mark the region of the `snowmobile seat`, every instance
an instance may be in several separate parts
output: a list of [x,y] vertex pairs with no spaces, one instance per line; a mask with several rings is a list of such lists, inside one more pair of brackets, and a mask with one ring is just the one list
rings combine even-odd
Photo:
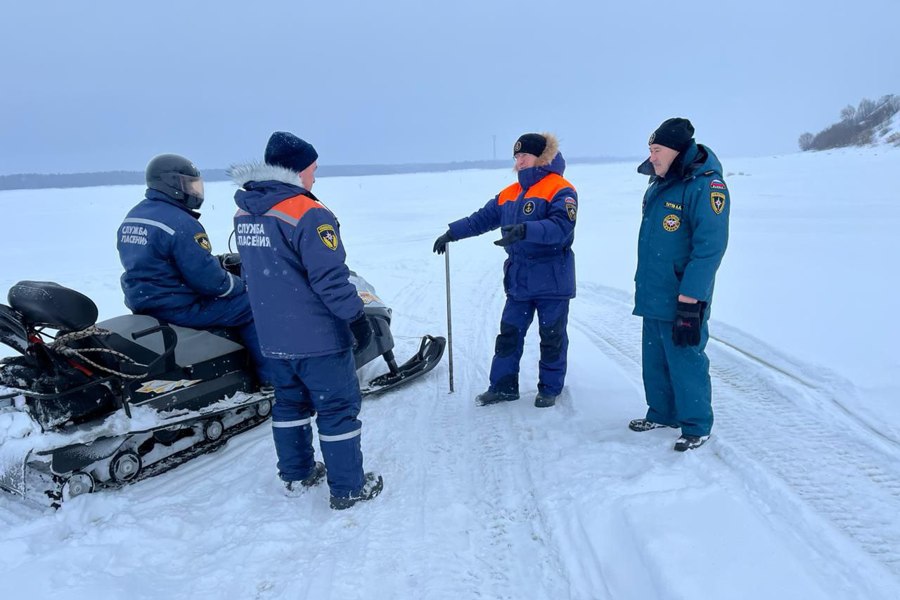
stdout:
[[[247,361],[247,351],[242,345],[208,331],[170,325],[177,337],[175,349],[175,362],[179,367],[195,369],[204,364],[211,363],[232,365],[228,370],[240,369]],[[97,323],[98,327],[117,335],[97,337],[104,345],[127,355],[144,364],[163,354],[165,350],[163,336],[155,334],[134,338],[133,334],[162,325],[160,321],[150,316],[133,314],[120,316]]]
[[81,293],[53,282],[21,281],[10,288],[8,295],[9,306],[23,315],[26,323],[32,326],[46,326],[62,331],[80,331],[94,324],[98,316],[98,309],[92,300]]

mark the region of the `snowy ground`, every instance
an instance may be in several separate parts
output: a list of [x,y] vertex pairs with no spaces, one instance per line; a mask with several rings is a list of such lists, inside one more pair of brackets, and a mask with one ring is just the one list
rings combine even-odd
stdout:
[[[671,451],[676,432],[631,433],[625,423],[645,412],[640,383],[640,321],[629,313],[643,179],[630,164],[572,167],[567,174],[581,192],[576,249],[580,292],[571,309],[569,377],[565,397],[553,410],[534,409],[538,338],[531,332],[523,361],[522,401],[479,409],[471,400],[484,387],[503,300],[500,271],[503,255],[488,236],[451,245],[455,394],[448,394],[446,361],[427,378],[402,391],[363,404],[366,466],[385,475],[385,492],[376,501],[339,514],[329,510],[324,487],[292,500],[280,494],[267,424],[230,440],[223,450],[121,490],[77,498],[57,512],[41,511],[0,495],[0,573],[4,598],[279,598],[740,599],[893,599],[900,595],[900,369],[896,263],[900,208],[888,178],[900,169],[900,149],[883,149],[724,160],[733,200],[731,244],[718,279],[709,347],[717,419],[711,443],[685,456]],[[444,262],[430,248],[448,221],[473,211],[513,178],[509,170],[319,180],[315,192],[339,214],[350,262],[394,309],[400,359],[412,352],[421,334],[445,332]],[[5,215],[0,291],[21,279],[53,280],[93,296],[104,319],[123,313],[115,248],[115,227],[143,190],[131,187],[0,192]],[[227,184],[211,184],[203,218],[217,252],[224,252],[233,209]]]

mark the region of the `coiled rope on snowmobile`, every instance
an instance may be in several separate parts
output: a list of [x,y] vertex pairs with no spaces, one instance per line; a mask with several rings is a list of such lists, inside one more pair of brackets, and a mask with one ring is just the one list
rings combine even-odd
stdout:
[[[107,336],[113,333],[97,326],[91,326],[79,331],[63,334],[58,336],[49,348],[69,358],[76,358],[98,369],[117,376],[128,379],[141,379],[149,375],[149,366],[138,362],[123,353],[107,348],[72,348],[66,344],[93,336]],[[106,353],[132,364],[136,367],[145,369],[145,373],[134,375],[114,370],[99,364],[82,354],[84,352],[93,352]]]

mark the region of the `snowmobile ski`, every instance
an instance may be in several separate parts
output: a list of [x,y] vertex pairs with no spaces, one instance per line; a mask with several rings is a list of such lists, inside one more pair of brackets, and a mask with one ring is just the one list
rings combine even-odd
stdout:
[[447,342],[444,337],[426,335],[422,339],[418,350],[415,355],[401,365],[397,365],[392,353],[385,357],[390,370],[369,380],[367,384],[361,387],[362,396],[377,395],[406,384],[430,371],[440,362]]

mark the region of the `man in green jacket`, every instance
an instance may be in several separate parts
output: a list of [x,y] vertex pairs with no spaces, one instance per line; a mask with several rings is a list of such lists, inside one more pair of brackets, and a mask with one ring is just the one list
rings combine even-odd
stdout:
[[650,157],[639,166],[638,173],[651,176],[643,201],[643,215],[639,235],[634,314],[643,317],[642,346],[642,372],[648,410],[646,418],[631,420],[631,430],[641,432],[662,427],[681,428],[681,435],[673,448],[678,452],[700,447],[709,437],[713,422],[708,358],[704,350],[708,339],[708,323],[716,273],[727,247],[730,200],[719,160],[710,149],[693,141],[694,128],[688,119],[672,118],[662,123],[649,139]]

